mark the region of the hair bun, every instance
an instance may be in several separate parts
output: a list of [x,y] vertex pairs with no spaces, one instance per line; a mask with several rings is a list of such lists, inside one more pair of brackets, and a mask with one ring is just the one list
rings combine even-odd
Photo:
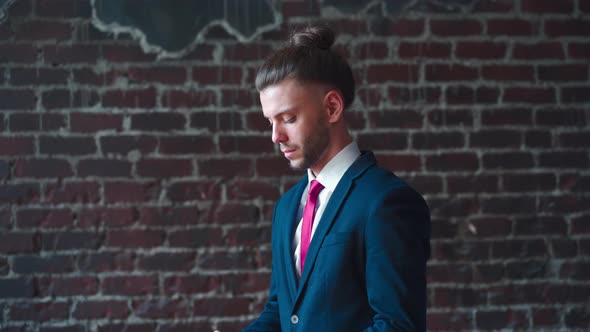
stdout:
[[313,25],[306,28],[300,31],[296,32],[291,36],[290,41],[291,45],[295,47],[304,47],[317,48],[327,50],[331,47],[335,40],[335,36],[333,31],[329,27],[325,25]]

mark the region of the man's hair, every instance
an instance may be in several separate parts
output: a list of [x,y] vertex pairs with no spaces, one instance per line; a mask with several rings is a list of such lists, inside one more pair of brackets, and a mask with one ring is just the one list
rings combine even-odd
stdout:
[[307,27],[301,31],[292,34],[289,45],[275,52],[269,57],[258,71],[255,82],[258,91],[262,91],[267,87],[279,83],[285,79],[293,78],[301,82],[313,82],[327,85],[338,90],[342,96],[344,104],[344,108],[348,108],[354,100],[355,94],[355,84],[351,68],[344,58],[331,48],[335,39],[334,32],[325,25],[316,25]]

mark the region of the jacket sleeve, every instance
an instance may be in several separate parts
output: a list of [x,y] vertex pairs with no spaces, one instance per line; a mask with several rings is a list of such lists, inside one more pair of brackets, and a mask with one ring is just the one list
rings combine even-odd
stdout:
[[365,264],[366,287],[369,303],[374,312],[373,323],[365,332],[404,331],[426,331],[426,262],[430,254],[429,238],[430,234],[430,215],[427,205],[419,194],[409,187],[403,186],[381,194],[368,211],[368,219],[365,226]]
[[[279,309],[277,295],[277,283],[276,278],[277,274],[275,270],[279,265],[274,263],[275,260],[278,255],[278,251],[272,254],[271,275],[271,281],[268,299],[262,312],[259,317],[246,327],[243,332],[281,332]],[[276,205],[273,214],[272,241],[278,241],[275,235],[276,227],[274,227],[274,223],[276,212]],[[274,252],[274,244],[272,247]]]

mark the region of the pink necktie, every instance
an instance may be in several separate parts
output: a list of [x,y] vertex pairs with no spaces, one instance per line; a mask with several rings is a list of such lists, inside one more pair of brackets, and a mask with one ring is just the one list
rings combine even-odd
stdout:
[[304,210],[301,234],[301,242],[300,246],[301,248],[300,252],[301,272],[303,274],[304,264],[310,242],[315,211],[319,194],[320,191],[324,188],[322,184],[315,180],[311,180],[310,187],[308,194],[308,196]]

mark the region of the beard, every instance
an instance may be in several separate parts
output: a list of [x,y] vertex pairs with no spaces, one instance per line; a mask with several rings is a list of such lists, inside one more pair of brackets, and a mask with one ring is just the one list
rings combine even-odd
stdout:
[[306,138],[301,146],[302,154],[302,158],[299,160],[291,160],[289,163],[291,168],[295,170],[304,170],[316,164],[326,152],[330,141],[329,128],[322,123],[312,130],[313,134]]

